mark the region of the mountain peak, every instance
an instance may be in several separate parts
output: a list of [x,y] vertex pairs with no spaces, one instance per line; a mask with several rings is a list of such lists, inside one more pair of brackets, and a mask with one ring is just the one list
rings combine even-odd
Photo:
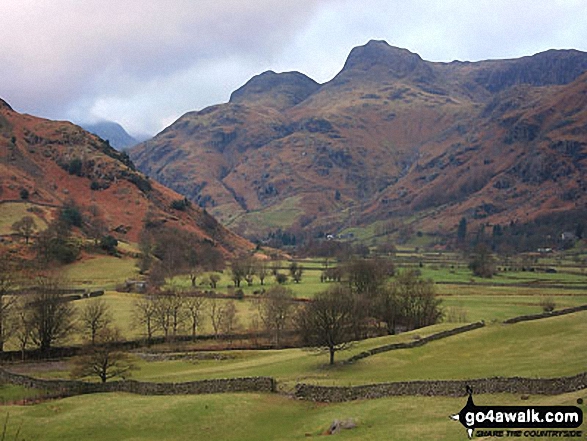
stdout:
[[321,86],[309,77],[299,72],[291,72],[279,73],[269,70],[253,77],[245,84],[231,94],[230,103],[260,104],[282,110],[294,106],[304,100]]
[[353,48],[348,57],[343,68],[342,72],[366,72],[375,68],[384,70],[396,77],[404,77],[415,71],[425,63],[419,55],[411,52],[409,50],[392,46],[385,41],[381,40],[370,40],[367,44]]

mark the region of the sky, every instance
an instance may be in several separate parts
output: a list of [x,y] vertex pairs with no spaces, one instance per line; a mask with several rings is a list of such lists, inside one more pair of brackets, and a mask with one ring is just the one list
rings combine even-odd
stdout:
[[473,61],[524,56],[550,49],[575,49],[587,51],[587,0],[351,0],[0,0],[0,97],[18,111],[48,118],[82,123],[109,120],[122,124],[132,135],[154,135],[172,123],[184,113],[227,101],[231,93],[255,75],[265,71],[299,71],[322,83],[332,79],[340,70],[351,49],[372,39],[385,40],[392,45],[405,48],[430,61]]

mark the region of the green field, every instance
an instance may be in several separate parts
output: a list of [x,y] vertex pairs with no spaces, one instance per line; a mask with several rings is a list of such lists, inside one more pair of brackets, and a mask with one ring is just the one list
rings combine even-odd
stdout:
[[[12,202],[8,203],[4,203],[0,205],[0,235],[12,234],[12,225],[26,216],[29,216],[33,218],[37,226],[36,230],[39,231],[46,229],[47,225],[45,221],[37,214],[30,210],[36,205],[28,203],[21,203]],[[49,212],[45,207],[35,207],[42,213]]]
[[[199,396],[143,397],[125,394],[100,394],[51,401],[33,406],[4,406],[0,412],[10,413],[9,435],[19,427],[25,439],[150,440],[181,439],[234,440],[260,439],[291,440],[322,435],[334,419],[353,419],[359,427],[336,435],[343,439],[407,439],[440,440],[466,439],[463,427],[448,419],[448,415],[459,411],[466,402],[463,398],[396,397],[329,405],[296,401],[283,395],[238,394]],[[137,380],[178,382],[206,378],[267,375],[277,378],[281,392],[289,392],[298,381],[330,385],[346,385],[418,379],[460,379],[496,376],[552,377],[575,374],[584,371],[587,364],[587,340],[581,337],[587,332],[587,311],[563,316],[511,325],[493,324],[481,329],[433,342],[418,348],[392,351],[369,357],[351,365],[328,367],[326,354],[296,349],[265,351],[226,351],[230,358],[222,360],[146,362],[137,357],[140,370],[134,375]],[[407,341],[449,328],[455,324],[443,324],[402,334],[361,341],[349,350],[338,354],[340,360],[360,351],[393,342]],[[551,397],[533,396],[522,404],[575,404],[577,399],[587,397],[587,390]],[[477,396],[476,404],[516,405],[521,397],[504,394],[495,396]],[[19,398],[23,388],[5,387],[11,397]],[[67,370],[46,371],[43,376],[67,376]]]
[[[542,312],[542,299],[552,298],[558,309],[587,303],[587,291],[579,289],[544,288],[543,284],[585,284],[584,276],[561,273],[502,273],[490,280],[472,278],[468,269],[424,264],[422,275],[438,282],[437,288],[447,320],[451,311],[459,311],[466,322],[484,320],[487,327],[414,348],[387,352],[366,358],[350,365],[341,363],[328,367],[328,354],[304,349],[222,351],[219,359],[147,361],[142,352],[171,351],[178,355],[199,346],[178,344],[136,349],[132,355],[138,368],[132,377],[141,381],[172,382],[248,376],[270,376],[276,378],[281,395],[259,394],[225,394],[202,396],[143,397],[126,394],[100,394],[53,400],[32,406],[0,405],[0,419],[10,414],[6,439],[12,439],[16,430],[27,440],[243,440],[291,440],[311,438],[322,435],[334,420],[352,418],[358,427],[335,435],[341,439],[372,440],[450,440],[467,439],[463,427],[447,418],[465,405],[464,398],[395,397],[338,404],[317,404],[295,400],[287,396],[298,382],[342,386],[406,380],[465,379],[496,376],[551,377],[574,375],[587,369],[587,312],[509,325],[500,323],[506,318]],[[110,306],[115,324],[127,338],[140,338],[143,331],[133,326],[133,304],[141,295],[115,292],[111,288],[129,278],[136,277],[135,260],[128,257],[97,256],[66,267],[67,275],[73,286],[110,289],[100,298]],[[349,349],[335,354],[339,362],[365,350],[392,343],[410,341],[462,325],[460,321],[446,321],[440,324],[397,335],[374,338],[355,343]],[[275,280],[269,275],[263,288],[257,278],[252,286],[241,285],[247,298],[237,301],[238,331],[249,331],[256,316],[256,291],[274,286]],[[320,282],[322,260],[307,260],[300,263],[306,268],[301,284],[286,283],[298,297],[310,298],[331,284]],[[14,370],[45,378],[68,378],[72,360],[56,362],[12,366]],[[42,396],[45,392],[0,384],[0,404]],[[587,390],[551,397],[533,396],[522,404],[547,405],[560,404],[575,405],[578,398],[587,398]],[[520,404],[520,396],[504,395],[476,397],[476,404]],[[218,286],[217,292],[235,293],[226,269]],[[199,333],[212,334],[210,321],[205,311]],[[189,278],[181,277],[172,281],[175,286],[190,288]],[[73,302],[79,308],[98,299],[84,299]]]
[[[219,360],[201,360],[145,361],[137,356],[136,361],[139,368],[134,377],[138,380],[172,382],[190,381],[211,378],[225,378],[245,376],[270,376],[276,378],[285,391],[297,382],[308,382],[329,385],[354,385],[381,382],[433,379],[461,379],[497,376],[552,377],[576,374],[585,370],[587,363],[587,339],[577,337],[587,334],[587,311],[573,314],[511,325],[491,324],[484,328],[426,344],[422,347],[391,351],[369,357],[350,365],[338,364],[333,367],[327,365],[327,354],[303,349],[226,351],[226,358]],[[362,351],[387,344],[419,338],[457,326],[453,324],[441,324],[405,333],[357,342],[350,350],[338,352],[336,359],[340,361]],[[59,377],[68,377],[67,366],[62,366],[60,371],[45,371],[42,376]]]
[[137,278],[138,272],[135,259],[125,257],[121,258],[103,255],[97,255],[65,266],[63,274],[66,279],[74,286],[83,287],[91,287],[111,289],[128,279]]
[[[322,436],[335,419],[353,419],[357,425],[356,429],[344,430],[335,439],[368,441],[383,440],[467,440],[465,429],[458,423],[450,420],[448,416],[459,411],[465,404],[465,398],[395,397],[327,405],[298,401],[284,396],[256,394],[239,394],[161,397],[144,397],[125,394],[99,394],[73,397],[32,406],[12,406],[0,408],[0,419],[10,414],[6,439],[11,439],[20,426],[20,435],[27,440],[91,441],[144,440],[190,441],[195,440],[217,441],[300,440]],[[577,398],[586,398],[586,392],[582,391],[553,397],[533,397],[528,401],[521,402],[519,396],[510,395],[480,396],[475,399],[477,405],[576,405]],[[587,428],[584,422],[583,431]]]

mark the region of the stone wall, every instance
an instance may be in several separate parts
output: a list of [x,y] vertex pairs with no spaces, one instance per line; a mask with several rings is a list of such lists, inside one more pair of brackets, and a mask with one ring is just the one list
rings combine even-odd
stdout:
[[558,316],[569,314],[582,311],[587,310],[587,305],[583,305],[574,307],[558,310],[536,314],[520,316],[505,320],[503,323],[506,324],[512,324],[520,322],[540,319]]
[[274,379],[269,377],[255,377],[224,379],[216,379],[179,383],[159,383],[141,382],[132,380],[116,381],[101,383],[93,383],[70,380],[56,380],[40,379],[13,373],[0,368],[0,382],[12,384],[55,392],[62,396],[68,396],[82,394],[108,392],[125,392],[143,395],[170,395],[193,394],[228,393],[243,392],[274,392],[276,388]]
[[449,330],[440,332],[420,339],[402,343],[395,343],[378,347],[367,351],[362,352],[346,360],[345,363],[352,363],[370,356],[394,350],[412,348],[422,346],[429,342],[445,338],[467,332],[484,327],[486,325],[481,321]]
[[448,380],[414,381],[386,383],[349,387],[333,387],[303,384],[296,384],[295,396],[300,399],[322,402],[341,402],[362,399],[369,399],[393,396],[442,396],[457,397],[466,395],[466,386],[470,385],[475,394],[485,394],[506,393],[536,395],[556,395],[586,389],[587,385],[587,371],[575,376],[558,378],[544,379],[522,378],[518,377],[508,378],[499,377],[467,380]]

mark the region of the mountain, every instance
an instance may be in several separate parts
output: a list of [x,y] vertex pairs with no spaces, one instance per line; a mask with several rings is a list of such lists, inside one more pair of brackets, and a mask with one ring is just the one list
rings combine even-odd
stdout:
[[59,208],[72,201],[79,207],[84,215],[93,211],[105,226],[108,233],[126,241],[137,242],[148,218],[150,228],[165,225],[192,232],[204,240],[213,241],[227,256],[253,247],[251,243],[227,230],[205,211],[192,205],[173,209],[174,201],[182,201],[184,197],[148,178],[136,169],[126,153],[117,151],[98,137],[69,122],[52,121],[18,113],[11,109],[8,104],[0,99],[0,206],[7,210],[11,205],[18,212],[26,210],[46,223],[54,218]]
[[127,133],[125,129],[120,124],[109,121],[102,121],[92,124],[81,124],[82,127],[89,132],[96,135],[105,140],[109,141],[111,146],[118,150],[123,150],[131,147],[139,143],[139,141]]
[[440,63],[423,60],[419,55],[377,40],[352,49],[341,71],[330,81],[320,85],[302,74],[266,72],[255,77],[233,93],[229,102],[186,114],[154,138],[131,149],[129,154],[140,170],[200,204],[237,232],[256,238],[278,229],[312,229],[317,232],[337,232],[353,226],[375,226],[396,219],[413,230],[441,233],[455,230],[461,216],[471,220],[471,224],[527,222],[543,215],[583,207],[587,201],[584,190],[585,125],[587,117],[581,107],[586,89],[587,53],[573,50],[552,50],[519,59]]

